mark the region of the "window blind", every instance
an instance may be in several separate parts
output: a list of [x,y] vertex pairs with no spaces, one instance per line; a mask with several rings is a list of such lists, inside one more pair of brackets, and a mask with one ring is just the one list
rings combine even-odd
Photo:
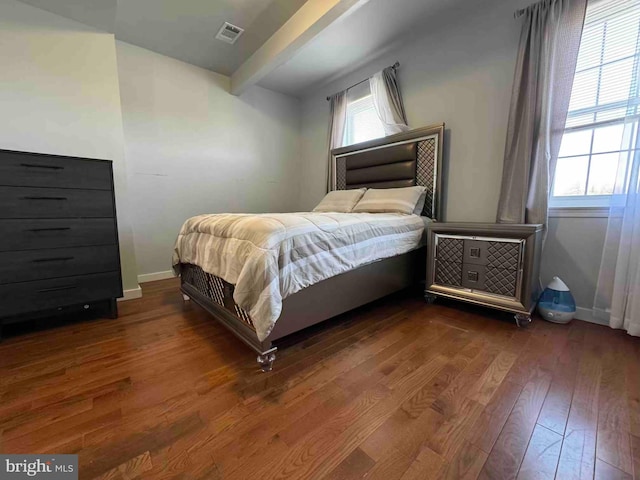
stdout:
[[640,0],[597,0],[589,3],[587,10],[566,126],[568,128],[582,127],[587,125],[617,123],[626,117],[638,114],[640,94],[638,81],[640,65],[639,37],[640,29]]

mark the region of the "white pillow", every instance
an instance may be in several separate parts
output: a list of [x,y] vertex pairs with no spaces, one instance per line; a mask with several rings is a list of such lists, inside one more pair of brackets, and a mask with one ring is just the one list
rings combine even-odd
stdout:
[[338,190],[329,192],[313,210],[315,212],[331,212],[350,213],[364,194],[367,188],[360,188],[362,189],[344,190]]
[[395,213],[412,214],[421,195],[426,189],[422,186],[414,186],[414,187],[379,189],[368,189],[353,210],[355,212],[383,213],[384,212]]
[[426,202],[426,189],[420,196],[418,200],[414,209],[413,214],[421,216],[424,209],[424,206]]

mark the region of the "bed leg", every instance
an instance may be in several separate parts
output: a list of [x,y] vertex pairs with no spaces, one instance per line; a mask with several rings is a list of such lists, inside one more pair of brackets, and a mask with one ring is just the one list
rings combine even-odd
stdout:
[[183,300],[185,302],[186,302],[190,301],[190,297],[185,294],[182,294]]
[[276,357],[275,353],[271,352],[263,355],[258,355],[257,360],[263,372],[268,372],[272,370],[272,367]]

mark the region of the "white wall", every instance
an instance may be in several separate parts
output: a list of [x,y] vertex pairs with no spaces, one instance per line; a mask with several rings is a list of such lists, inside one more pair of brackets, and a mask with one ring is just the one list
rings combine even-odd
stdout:
[[131,223],[128,208],[126,171],[123,152],[123,137],[114,35],[98,32],[81,24],[12,0],[0,0],[0,148],[6,149],[113,160],[124,290],[137,288],[136,266]]
[[[445,221],[495,222],[500,185],[509,106],[520,28],[519,22],[513,19],[513,11],[527,4],[530,0],[487,0],[460,10],[452,11],[427,22],[419,34],[361,68],[327,85],[312,89],[303,96],[301,147],[303,152],[300,203],[302,209],[312,208],[325,193],[327,134],[329,110],[326,96],[344,89],[396,61],[400,62],[399,81],[410,127],[416,127],[445,122]],[[563,277],[572,289],[580,306],[591,308],[606,226],[602,219],[577,218],[551,220],[546,252],[542,264],[542,280],[547,283],[554,274]]]
[[134,209],[135,243],[139,274],[149,274],[169,270],[175,238],[185,218],[202,213],[291,211],[296,209],[298,204],[299,132],[299,103],[297,99],[257,87],[250,88],[245,94],[237,98],[229,93],[230,78],[123,42],[117,42],[117,51],[128,170]]

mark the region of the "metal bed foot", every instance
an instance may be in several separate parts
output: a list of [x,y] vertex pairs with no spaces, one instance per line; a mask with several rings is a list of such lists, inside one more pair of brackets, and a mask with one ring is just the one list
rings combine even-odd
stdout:
[[269,353],[262,355],[258,355],[257,360],[263,372],[268,372],[272,370],[272,367],[276,357],[275,353],[271,352],[273,353]]
[[186,302],[190,301],[190,297],[185,294],[182,294],[183,300],[185,302]]
[[515,321],[517,326],[522,328],[527,326],[532,323],[531,315],[529,314],[524,314],[518,313],[514,315]]

